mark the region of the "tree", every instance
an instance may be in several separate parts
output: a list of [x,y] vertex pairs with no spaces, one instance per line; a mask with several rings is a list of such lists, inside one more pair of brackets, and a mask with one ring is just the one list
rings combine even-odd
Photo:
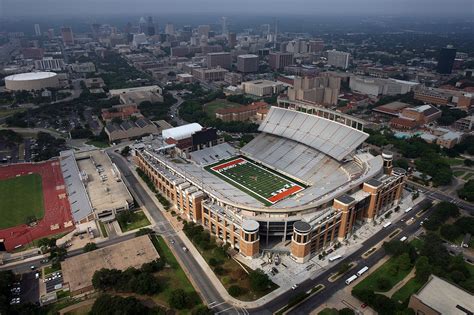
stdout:
[[154,231],[152,229],[148,228],[143,228],[139,229],[136,233],[135,231],[135,236],[137,237],[139,236],[146,235],[154,233]]
[[177,309],[183,309],[188,308],[189,305],[191,301],[189,296],[184,290],[180,289],[176,289],[171,292],[168,302],[171,307]]
[[236,297],[240,296],[243,292],[242,288],[236,285],[233,285],[228,288],[228,292],[231,296]]
[[144,315],[156,313],[142,304],[141,305],[140,301],[133,297],[129,297],[125,298],[118,296],[113,296],[106,294],[102,294],[95,301],[89,314],[94,315],[112,315],[119,314],[123,315],[146,314]]
[[98,248],[96,244],[91,242],[89,243],[88,243],[83,247],[83,251],[86,252],[88,252],[96,250]]
[[408,270],[412,267],[409,255],[408,253],[405,253],[398,257],[398,261],[399,269],[403,271],[407,271]]
[[444,238],[452,242],[456,240],[462,233],[461,229],[458,226],[449,224],[445,224],[441,226],[440,231],[440,235]]
[[344,308],[340,310],[339,310],[338,314],[341,315],[353,315],[356,313],[350,308]]
[[424,256],[420,256],[422,257],[419,257],[415,265],[416,270],[415,273],[415,277],[417,282],[420,283],[425,283],[428,279],[431,273],[431,268],[428,257]]
[[268,276],[261,269],[257,269],[257,270],[252,271],[249,273],[250,285],[253,290],[258,291],[260,292],[265,290],[270,286],[271,282],[271,281]]
[[214,312],[205,306],[203,305],[193,310],[192,315],[209,315],[214,314]]
[[474,180],[472,179],[469,180],[469,181],[464,184],[463,188],[458,191],[458,196],[463,199],[468,201],[473,202],[474,200]]
[[392,285],[389,279],[385,277],[379,277],[376,281],[376,286],[378,290],[382,291],[386,291],[390,289]]
[[125,157],[129,155],[131,150],[130,146],[125,146],[121,151],[121,155]]

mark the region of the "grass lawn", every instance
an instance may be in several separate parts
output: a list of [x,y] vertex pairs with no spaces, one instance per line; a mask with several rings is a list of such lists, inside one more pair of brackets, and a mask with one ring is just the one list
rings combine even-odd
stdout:
[[37,219],[41,219],[44,215],[44,207],[41,176],[37,174],[32,174],[18,177],[16,177],[4,180],[0,180],[0,229],[11,227],[23,224],[25,224],[27,218],[33,216]]
[[13,114],[25,111],[25,109],[21,108],[15,108],[11,109],[0,109],[0,118],[7,117],[5,116],[13,115]]
[[44,276],[46,276],[61,269],[60,264],[57,268],[53,268],[52,265],[50,265],[44,268]]
[[[228,290],[231,285],[236,285],[242,288],[243,294],[236,297],[240,300],[245,301],[251,301],[256,300],[278,288],[278,286],[272,282],[272,286],[262,292],[256,292],[251,289],[250,280],[247,273],[245,271],[236,261],[223,252],[216,246],[214,246],[208,250],[203,250],[197,246],[196,247],[199,251],[205,260],[209,263],[210,259],[213,258],[221,262],[219,265],[225,271],[220,274],[215,274],[219,279],[225,288]],[[213,239],[210,243],[214,243]]]
[[465,180],[469,180],[472,176],[473,178],[474,173],[469,172],[465,174],[463,178]]
[[106,142],[91,140],[89,141],[87,141],[86,144],[96,146],[94,147],[103,148],[108,148],[110,145]]
[[[196,296],[199,301],[195,306],[196,308],[202,303],[197,293],[173,254],[161,236],[152,236],[152,241],[159,254],[165,261],[168,267],[166,267],[155,275],[160,281],[163,290],[158,294],[152,297],[157,304],[168,306],[168,298],[170,297],[172,290],[181,289]],[[192,310],[181,310],[176,313],[179,314],[190,314]]]
[[455,177],[461,177],[465,172],[466,171],[458,170],[456,171],[453,172],[453,173]]
[[444,158],[445,162],[452,166],[463,165],[464,163],[463,159],[453,158]]
[[108,237],[108,233],[105,226],[103,222],[99,220],[98,223],[99,221],[99,226],[103,237],[105,238]]
[[238,107],[243,106],[243,105],[236,103],[230,102],[224,99],[217,99],[213,101],[204,105],[203,108],[206,113],[209,117],[215,118],[215,112],[219,109],[224,109]]
[[393,294],[392,299],[397,302],[399,302],[403,304],[408,304],[408,301],[411,295],[417,292],[423,285],[423,283],[419,283],[415,278],[411,278],[406,284]]
[[124,225],[119,221],[120,229],[121,227],[122,232],[125,232],[145,227],[150,225],[151,223],[143,212],[144,211],[134,211],[136,212],[132,212],[132,220]]
[[[389,291],[392,288],[406,276],[407,276],[411,269],[411,268],[405,271],[398,269],[397,274],[393,275],[390,271],[393,265],[398,265],[397,259],[391,258],[381,266],[375,271],[355,286],[354,289],[366,289],[374,291],[385,292]],[[387,278],[390,282],[390,287],[385,290],[381,290],[377,284],[377,280],[380,278]]]
[[318,315],[338,315],[339,313],[340,312],[336,309],[324,308],[326,309],[323,309],[320,313],[319,311]]

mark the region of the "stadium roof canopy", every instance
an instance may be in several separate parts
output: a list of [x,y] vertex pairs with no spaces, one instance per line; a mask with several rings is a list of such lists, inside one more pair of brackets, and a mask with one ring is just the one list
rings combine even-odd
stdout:
[[196,132],[202,130],[203,128],[200,124],[196,123],[190,123],[192,124],[188,124],[181,126],[177,127],[168,129],[162,131],[162,135],[165,140],[171,138],[175,140],[179,140],[184,139],[189,137]]

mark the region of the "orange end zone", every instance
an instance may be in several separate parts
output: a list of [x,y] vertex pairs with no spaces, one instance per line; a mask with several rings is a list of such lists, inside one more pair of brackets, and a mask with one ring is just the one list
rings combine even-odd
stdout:
[[211,168],[213,171],[217,171],[219,170],[227,167],[230,166],[244,162],[244,159],[239,158],[239,159],[234,160],[226,163],[215,166]]
[[275,203],[282,199],[286,198],[286,197],[291,195],[299,191],[303,190],[303,188],[299,186],[292,186],[292,187],[280,193],[269,198],[268,199],[270,202]]

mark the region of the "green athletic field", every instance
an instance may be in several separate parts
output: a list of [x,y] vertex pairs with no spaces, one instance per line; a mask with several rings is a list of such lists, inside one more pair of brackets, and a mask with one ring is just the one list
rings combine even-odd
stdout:
[[[271,200],[272,196],[277,193],[280,189],[288,188],[295,185],[302,187],[304,189],[306,186],[287,177],[256,163],[245,157],[240,156],[213,164],[206,167],[207,170],[239,189],[250,195],[268,206],[280,200]],[[212,169],[227,163],[239,159],[243,159],[248,162],[244,164],[238,164],[225,170],[219,172]]]
[[44,206],[43,197],[41,176],[37,174],[32,174],[18,177],[16,177],[4,180],[0,180],[0,229],[11,227],[27,223],[27,218],[33,216],[38,219],[41,219],[44,215]]

